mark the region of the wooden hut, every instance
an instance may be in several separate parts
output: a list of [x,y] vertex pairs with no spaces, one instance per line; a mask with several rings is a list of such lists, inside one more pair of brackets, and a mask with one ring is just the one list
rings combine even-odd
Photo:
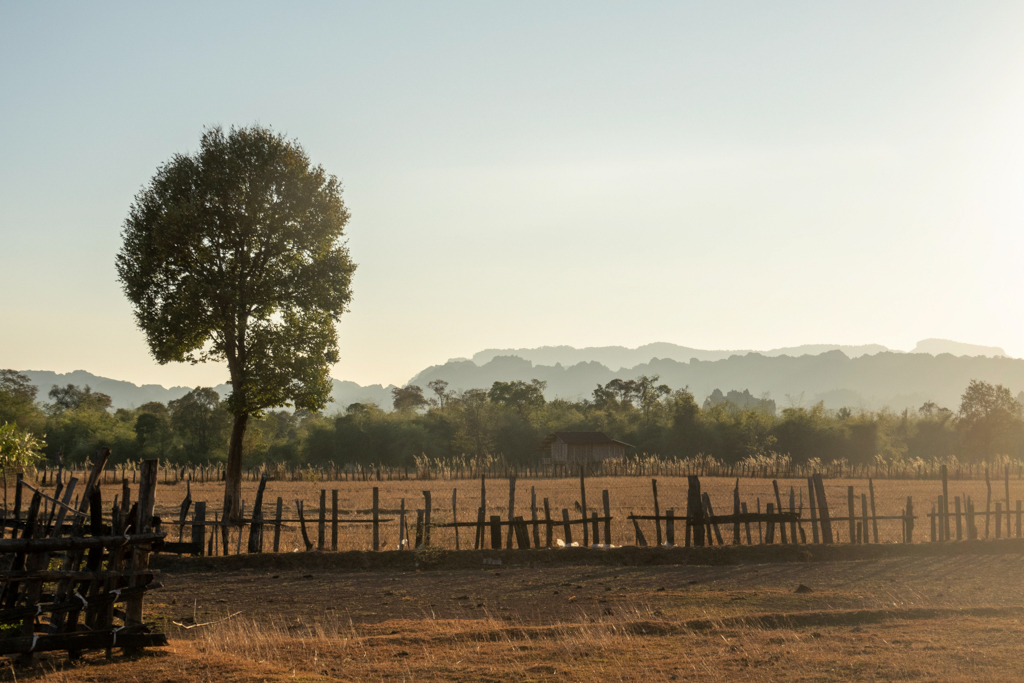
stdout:
[[594,431],[584,432],[565,432],[552,433],[541,443],[541,450],[550,450],[544,464],[571,466],[580,464],[609,461],[621,461],[625,459],[626,449],[633,447],[628,444],[612,439],[603,433]]

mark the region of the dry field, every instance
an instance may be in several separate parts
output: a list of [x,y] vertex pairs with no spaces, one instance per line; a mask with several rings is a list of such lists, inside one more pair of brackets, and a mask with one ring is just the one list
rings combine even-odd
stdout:
[[[480,481],[409,481],[368,482],[268,482],[264,500],[264,518],[272,518],[277,497],[283,498],[284,519],[296,519],[295,499],[303,499],[310,538],[315,543],[320,490],[326,489],[329,521],[332,489],[337,489],[343,517],[366,518],[372,505],[372,486],[378,485],[383,518],[394,520],[381,525],[381,548],[397,549],[398,537],[397,511],[404,497],[410,524],[415,525],[416,509],[423,507],[423,491],[431,490],[433,522],[452,522],[452,492],[457,489],[459,521],[474,521],[480,501]],[[612,541],[614,545],[634,545],[633,525],[625,519],[628,514],[654,514],[651,479],[619,477],[587,479],[587,506],[592,511],[602,512],[601,491],[608,488],[612,514]],[[941,483],[933,480],[879,480],[874,482],[877,515],[900,515],[908,496],[913,496],[917,519],[915,540],[926,541],[930,535],[927,514],[941,491]],[[554,520],[561,521],[561,510],[567,507],[572,518],[579,519],[573,504],[580,500],[579,479],[519,479],[516,490],[516,513],[530,520],[531,488],[536,490],[539,518],[543,518],[543,498],[548,497]],[[854,485],[857,498],[856,512],[861,515],[860,494],[868,492],[868,480],[824,479],[826,494],[833,516],[847,516],[847,486]],[[657,478],[661,512],[673,507],[679,515],[685,514],[687,483],[686,477]],[[741,498],[752,512],[775,500],[771,479],[749,478],[740,480]],[[156,513],[166,521],[177,519],[186,484],[164,484],[162,475],[157,490]],[[717,514],[731,514],[734,479],[702,477],[702,489],[709,493]],[[369,525],[363,524],[342,524],[339,533],[339,550],[370,550],[373,542]],[[487,514],[508,518],[509,483],[506,479],[487,480]],[[984,480],[949,481],[950,496],[971,496],[979,512],[984,510],[987,489]],[[222,508],[223,487],[220,483],[192,484],[192,499],[208,501],[208,518]],[[784,506],[788,504],[788,491],[793,487],[798,508],[807,498],[806,479],[780,480]],[[289,552],[304,548],[297,524],[287,524],[282,534],[281,550]],[[879,541],[900,542],[901,521],[879,521]],[[431,541],[444,548],[455,549],[455,535],[453,529],[435,529]],[[1013,478],[1009,481],[1012,505],[1024,498],[1024,481]],[[256,482],[243,482],[243,498],[249,511],[256,494]],[[992,482],[993,503],[1005,500],[1005,482],[999,479]],[[113,484],[103,486],[103,499],[108,506],[122,488]],[[474,529],[461,529],[461,547],[472,546]],[[654,522],[640,523],[648,542],[654,544]],[[838,540],[848,541],[848,524],[835,523]],[[234,530],[229,548],[234,554],[239,534]],[[574,526],[574,540],[581,540],[580,527]],[[555,526],[556,539],[562,536],[561,526]],[[177,540],[177,530],[171,530],[172,540]],[[184,540],[188,540],[190,531],[186,526]],[[976,523],[984,534],[982,519]],[[752,539],[757,542],[756,524]]]
[[245,569],[229,558],[203,561],[214,570],[166,572],[163,589],[153,592],[148,611],[171,636],[171,647],[132,659],[116,656],[109,663],[96,654],[73,666],[40,655],[35,669],[6,668],[0,676],[8,680],[113,682],[118,681],[586,681],[996,681],[1019,680],[1021,645],[1024,634],[1024,582],[1020,582],[1021,554],[1014,554],[712,567],[530,567],[527,563],[465,570],[355,573],[332,570],[324,560],[303,567],[300,559],[326,556],[291,556],[293,568],[268,570],[254,557]]

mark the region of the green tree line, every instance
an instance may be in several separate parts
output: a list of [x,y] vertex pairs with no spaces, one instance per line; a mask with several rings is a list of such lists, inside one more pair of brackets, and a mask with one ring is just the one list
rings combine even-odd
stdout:
[[[495,382],[490,388],[452,392],[446,382],[435,379],[425,389],[414,385],[393,389],[393,411],[371,404],[354,404],[332,414],[306,411],[269,411],[251,422],[244,439],[244,462],[249,467],[263,463],[318,466],[346,464],[412,466],[417,455],[438,458],[502,456],[510,463],[535,464],[543,437],[554,431],[596,430],[632,445],[631,455],[651,454],[682,458],[705,454],[727,463],[780,453],[799,465],[813,459],[849,462],[854,465],[954,457],[963,462],[989,462],[1001,457],[1024,458],[1024,408],[1006,387],[971,380],[956,411],[928,402],[915,411],[828,410],[821,404],[786,407],[776,413],[772,400],[724,400],[718,392],[701,407],[688,389],[671,389],[655,376],[616,380],[598,387],[583,400],[545,399],[543,381]],[[82,462],[102,446],[112,448],[113,463],[156,457],[170,463],[197,464],[226,460],[233,417],[227,401],[210,388],[196,388],[178,400],[113,410],[110,398],[87,387],[54,386],[43,400],[25,375],[7,369],[0,372],[0,423],[38,440],[48,461]]]

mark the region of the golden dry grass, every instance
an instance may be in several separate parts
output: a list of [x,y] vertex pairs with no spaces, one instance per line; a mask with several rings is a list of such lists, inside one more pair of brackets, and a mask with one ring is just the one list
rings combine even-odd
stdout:
[[[1018,580],[1019,555],[725,567],[571,567],[432,572],[278,574],[244,571],[165,575],[166,588],[154,595],[153,614],[167,626],[172,647],[135,659],[90,657],[74,667],[42,656],[36,669],[5,669],[0,678],[49,682],[169,681],[709,681],[1002,681],[1019,679],[1019,644],[1024,636],[1024,588]],[[217,624],[191,629],[172,626],[188,614]],[[799,582],[814,587],[811,593],[794,593]]]

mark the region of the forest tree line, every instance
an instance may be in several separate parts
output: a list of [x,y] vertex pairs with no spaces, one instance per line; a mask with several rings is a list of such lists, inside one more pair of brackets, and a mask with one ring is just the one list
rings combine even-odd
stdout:
[[[599,384],[585,400],[545,399],[543,381],[496,382],[489,388],[453,392],[445,381],[434,380],[425,388],[414,385],[393,389],[393,411],[371,404],[353,404],[333,414],[304,411],[268,411],[251,421],[245,435],[244,460],[248,468],[262,463],[321,466],[369,465],[412,466],[417,456],[441,459],[495,455],[513,464],[533,465],[542,454],[537,450],[545,436],[555,431],[599,431],[633,446],[629,454],[684,458],[704,454],[727,463],[782,454],[798,465],[812,459],[860,464],[943,459],[976,462],[1024,458],[1024,408],[1006,387],[971,380],[955,410],[927,402],[915,411],[828,410],[820,403],[810,406],[792,405],[777,412],[773,401],[735,392],[716,393],[700,406],[691,391],[661,385],[656,375]],[[11,438],[32,441],[43,460],[53,463],[62,456],[68,464],[85,461],[101,447],[110,447],[114,463],[155,457],[173,464],[202,464],[225,460],[233,418],[225,400],[212,389],[200,387],[169,403],[150,402],[133,409],[112,409],[110,397],[79,385],[53,386],[44,399],[25,376],[11,370],[0,370],[0,422]]]

